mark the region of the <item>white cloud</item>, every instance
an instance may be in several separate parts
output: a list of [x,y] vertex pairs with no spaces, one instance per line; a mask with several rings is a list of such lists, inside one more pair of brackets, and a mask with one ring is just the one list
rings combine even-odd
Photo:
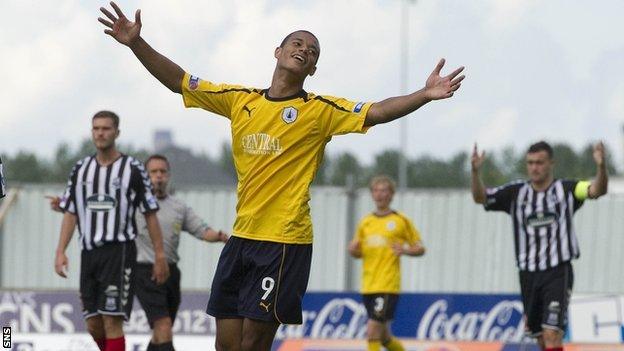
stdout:
[[477,142],[482,148],[493,149],[499,148],[506,145],[513,139],[514,133],[517,127],[519,115],[517,110],[510,107],[506,107],[497,110],[494,114],[480,129],[477,134]]

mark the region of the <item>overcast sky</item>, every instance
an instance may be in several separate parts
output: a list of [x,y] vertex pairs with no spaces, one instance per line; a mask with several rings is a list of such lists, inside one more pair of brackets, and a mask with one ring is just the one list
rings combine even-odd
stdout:
[[[601,138],[616,152],[617,165],[623,169],[624,75],[621,67],[624,62],[624,0],[573,1],[559,0],[419,0],[409,6],[409,59],[408,90],[419,90],[439,58],[447,58],[446,72],[464,64],[467,78],[454,98],[429,104],[408,117],[408,157],[429,153],[443,158],[470,147],[475,140],[491,151],[510,144],[522,149],[539,138],[570,143],[577,148]],[[171,129],[178,144],[216,156],[222,142],[229,140],[229,121],[201,110],[183,108],[181,98],[165,88],[147,73],[130,51],[105,34],[97,19],[100,7],[108,3],[97,1],[60,0],[50,1],[2,0],[0,8],[5,15],[0,23],[0,80],[3,86],[0,96],[0,153],[12,153],[21,148],[49,156],[61,140],[75,144],[89,135],[90,117],[99,109],[110,109],[121,114],[121,142],[150,148],[155,129]],[[322,50],[316,75],[308,79],[305,89],[311,92],[374,102],[400,93],[400,32],[401,4],[399,0],[246,1],[148,0],[118,2],[128,16],[141,7],[143,24],[142,36],[154,47],[188,71],[207,80],[267,88],[275,65],[273,51],[285,35],[296,29],[307,29],[317,34]],[[399,122],[372,128],[367,134],[336,137],[326,149],[329,154],[351,151],[366,163],[380,150],[399,147]]]

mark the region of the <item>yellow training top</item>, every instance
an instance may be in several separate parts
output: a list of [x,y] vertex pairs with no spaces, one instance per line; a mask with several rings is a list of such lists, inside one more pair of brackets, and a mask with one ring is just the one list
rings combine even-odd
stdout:
[[283,243],[304,244],[312,243],[312,227],[309,205],[309,187],[322,160],[325,146],[334,135],[356,132],[365,133],[367,129],[363,126],[366,115],[372,103],[356,103],[340,98],[316,95],[302,91],[294,96],[277,99],[269,97],[266,90],[223,84],[217,85],[187,74],[183,77],[182,88],[185,107],[199,107],[230,119],[234,162],[238,177],[237,196],[238,194],[237,215],[233,230],[234,236],[250,239]]
[[360,240],[363,264],[362,294],[385,293],[400,293],[400,257],[395,254],[391,246],[395,243],[413,245],[421,240],[420,233],[406,216],[400,213],[394,212],[384,216],[378,216],[373,213],[366,216],[360,221],[354,240]]

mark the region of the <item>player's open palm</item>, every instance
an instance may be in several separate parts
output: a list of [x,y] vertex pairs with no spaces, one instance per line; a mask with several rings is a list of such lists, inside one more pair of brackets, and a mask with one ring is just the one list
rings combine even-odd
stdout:
[[471,158],[471,165],[473,170],[481,169],[480,168],[485,160],[485,151],[480,152],[479,154],[478,148],[476,142],[474,145],[473,152]]
[[465,75],[458,76],[464,69],[464,67],[460,67],[447,76],[441,76],[440,73],[445,63],[445,59],[441,59],[433,71],[428,78],[426,82],[425,88],[427,92],[427,95],[430,99],[435,100],[448,98],[453,96],[454,92],[460,88],[461,82],[465,77]]
[[97,20],[108,28],[104,32],[111,36],[120,43],[129,46],[136,41],[139,37],[142,24],[140,16],[140,10],[137,10],[135,14],[135,21],[133,22],[127,19],[116,3],[110,2],[111,6],[115,12],[116,16],[102,6],[100,10],[108,19],[108,20],[101,17]]

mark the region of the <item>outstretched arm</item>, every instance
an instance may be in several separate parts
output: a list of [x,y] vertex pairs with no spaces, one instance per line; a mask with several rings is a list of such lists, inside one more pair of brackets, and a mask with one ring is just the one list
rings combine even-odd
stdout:
[[99,8],[101,11],[109,20],[99,17],[98,21],[110,29],[104,29],[104,32],[112,37],[120,43],[130,48],[139,60],[154,77],[173,92],[178,93],[182,93],[181,83],[184,76],[184,70],[179,66],[152,48],[144,39],[140,37],[140,31],[142,26],[140,14],[140,9],[135,12],[135,23],[128,20],[118,6],[114,2],[109,3],[117,15],[113,14],[104,7]]
[[475,143],[471,159],[471,188],[473,199],[476,203],[483,204],[486,202],[486,192],[485,187],[482,181],[480,176],[479,171],[485,159],[485,154],[484,150],[480,155],[478,152],[477,144]]
[[458,90],[465,75],[458,76],[464,69],[464,67],[460,67],[447,76],[440,76],[440,72],[444,65],[445,60],[441,59],[436,67],[426,81],[425,87],[411,94],[397,97],[392,97],[376,103],[371,106],[367,114],[364,125],[368,127],[378,124],[386,123],[411,113],[432,100],[445,99],[453,96],[454,92]]
[[589,186],[588,195],[590,198],[594,199],[606,194],[607,193],[608,179],[608,173],[606,167],[604,146],[602,142],[600,142],[594,145],[593,152],[593,157],[596,164],[597,168],[596,176]]
[[202,239],[209,242],[227,242],[229,238],[228,234],[224,232],[221,230],[216,231],[210,228],[207,228],[202,235]]

